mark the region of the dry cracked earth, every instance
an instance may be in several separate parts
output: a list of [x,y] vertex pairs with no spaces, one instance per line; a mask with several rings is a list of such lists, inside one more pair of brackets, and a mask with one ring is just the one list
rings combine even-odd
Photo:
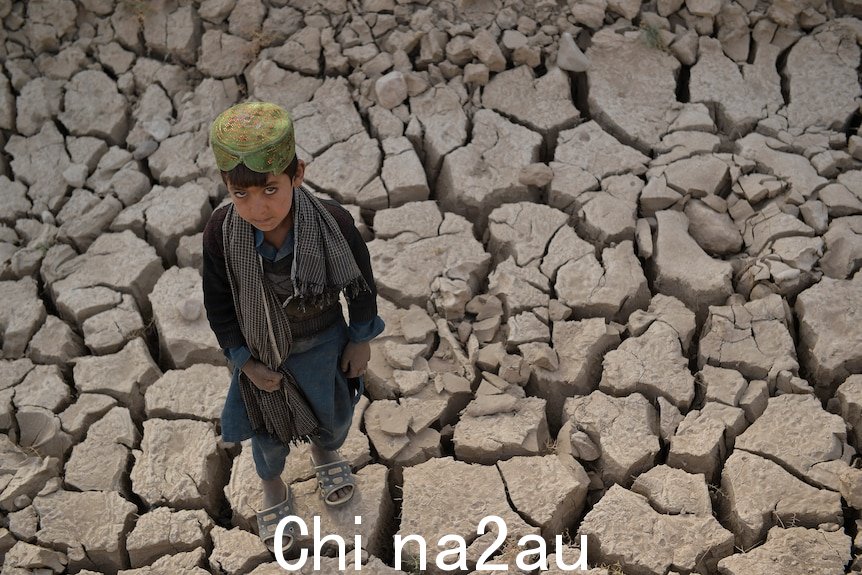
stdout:
[[[494,514],[505,520],[511,540],[492,553],[514,573],[539,573],[515,566],[518,536],[540,535],[570,563],[583,534],[593,575],[827,575],[862,572],[862,223],[862,149],[859,77],[862,5],[861,0],[417,0],[0,0],[0,343],[0,556],[2,575],[72,573],[276,575],[283,572],[254,534],[254,512],[262,498],[248,446],[220,442],[219,417],[230,374],[202,310],[200,231],[226,194],[206,144],[208,124],[223,108],[247,98],[274,101],[292,110],[309,185],[349,207],[372,255],[386,331],[373,341],[366,388],[343,452],[355,468],[360,491],[349,508],[327,511],[317,493],[307,449],[294,449],[283,477],[293,485],[299,516],[321,516],[323,532],[363,536],[362,571],[394,574],[393,536],[421,534],[431,545],[430,573],[439,536],[463,535],[471,571],[495,537],[475,533],[480,518]],[[407,547],[403,572],[417,572],[415,547]]]

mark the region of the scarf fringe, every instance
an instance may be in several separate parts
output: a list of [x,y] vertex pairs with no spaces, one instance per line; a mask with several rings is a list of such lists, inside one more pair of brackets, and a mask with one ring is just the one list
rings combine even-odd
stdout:
[[303,313],[310,309],[322,309],[330,306],[337,302],[339,294],[343,291],[348,300],[352,300],[359,296],[362,292],[371,292],[364,277],[360,275],[346,284],[339,291],[326,291],[324,286],[318,283],[308,282],[303,282],[297,279],[294,283],[294,287],[295,293],[302,294],[306,294],[298,296],[298,307]]

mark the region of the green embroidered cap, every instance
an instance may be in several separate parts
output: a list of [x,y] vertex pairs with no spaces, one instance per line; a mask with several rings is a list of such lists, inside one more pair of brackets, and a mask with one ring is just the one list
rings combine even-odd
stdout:
[[293,122],[288,112],[283,108],[275,104],[263,102],[245,102],[231,107],[221,113],[212,124],[210,130],[210,144],[214,154],[218,168],[222,171],[229,171],[241,163],[254,172],[281,174],[295,157],[295,142]]

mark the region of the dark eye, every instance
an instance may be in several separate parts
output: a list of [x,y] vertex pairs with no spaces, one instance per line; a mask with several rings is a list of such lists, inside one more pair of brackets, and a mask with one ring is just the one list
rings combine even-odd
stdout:
[[243,198],[246,196],[246,192],[242,191],[235,190],[234,192],[233,190],[233,196],[236,198]]
[[268,187],[264,190],[267,195],[271,195],[277,192],[279,188],[275,187]]

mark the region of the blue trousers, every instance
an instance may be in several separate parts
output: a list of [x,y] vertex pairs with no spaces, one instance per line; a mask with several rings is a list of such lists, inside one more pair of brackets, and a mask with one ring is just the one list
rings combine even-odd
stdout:
[[[358,377],[359,387],[351,386],[340,367],[340,358],[345,346],[349,341],[346,323],[343,318],[316,336],[294,340],[292,350],[283,365],[292,372],[320,424],[320,433],[312,441],[324,450],[336,450],[344,443],[352,421],[353,410],[364,390],[364,380]],[[257,433],[251,427],[239,389],[239,369],[235,367],[223,411],[221,421],[223,441],[236,442],[251,438],[253,457],[257,473],[262,480],[276,479],[282,472],[290,447],[268,433]]]

